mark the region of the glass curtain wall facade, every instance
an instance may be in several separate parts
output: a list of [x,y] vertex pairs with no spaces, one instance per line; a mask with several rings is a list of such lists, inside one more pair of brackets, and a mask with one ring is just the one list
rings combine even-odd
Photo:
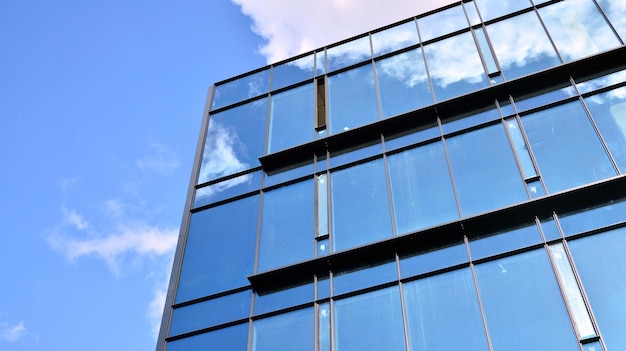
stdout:
[[460,2],[216,84],[209,94],[159,338],[157,350],[337,351],[356,350],[558,350],[605,351],[626,349],[626,60],[626,1],[590,0],[472,0]]

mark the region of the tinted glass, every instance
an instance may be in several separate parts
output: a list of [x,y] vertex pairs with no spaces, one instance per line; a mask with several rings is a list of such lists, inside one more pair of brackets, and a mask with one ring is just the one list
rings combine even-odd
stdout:
[[209,345],[214,345],[217,349],[226,350],[246,350],[248,337],[248,323],[238,325],[205,333],[173,341],[167,342],[167,351],[179,351],[200,350],[205,349]]
[[474,0],[479,10],[482,17],[483,21],[487,21],[531,6],[531,3],[527,0]]
[[330,163],[330,167],[332,168],[340,166],[356,161],[369,157],[382,154],[383,150],[380,142],[380,138],[379,138],[370,144],[364,144],[331,153]]
[[208,131],[204,148],[198,183],[199,184],[261,165],[257,158],[263,154],[267,109],[267,99],[261,99],[244,105],[233,108],[211,116],[209,122]]
[[308,84],[276,94],[271,96],[270,124],[268,140],[268,153],[278,151],[307,142],[313,139],[314,135],[315,106],[314,95],[314,84]]
[[612,201],[599,207],[593,208],[588,208],[576,213],[570,214],[565,214],[559,217],[559,221],[564,234],[567,236],[585,232],[595,229],[626,221],[626,201],[622,199],[617,201]]
[[461,5],[459,5],[443,11],[438,12],[428,16],[420,18],[417,20],[422,41],[425,41],[469,27],[466,19],[464,11]]
[[212,110],[227,106],[246,99],[255,97],[265,93],[269,90],[270,69],[267,69],[262,71],[216,86],[212,105]]
[[477,39],[478,45],[482,54],[484,60],[487,67],[487,72],[490,74],[499,71],[490,48],[484,31],[482,27],[479,27],[474,30]]
[[413,45],[418,44],[419,42],[416,25],[414,21],[413,21],[395,26],[373,34],[371,35],[371,39],[373,48],[374,56],[380,55],[407,47]]
[[458,245],[451,246],[412,256],[405,257],[400,260],[401,277],[404,278],[426,273],[464,263],[469,261],[467,250],[465,244],[456,244]]
[[[492,43],[496,56],[500,63],[503,73],[507,79],[512,79],[551,67],[560,63],[555,51],[535,12],[530,12],[499,22],[487,26],[487,31]],[[525,30],[518,30],[523,27]]]
[[471,255],[473,260],[476,260],[494,255],[540,243],[543,241],[538,228],[534,223],[532,225],[514,230],[510,230],[506,232],[477,238],[469,242]]
[[272,312],[290,307],[296,306],[314,301],[314,286],[313,282],[311,282],[277,291],[261,294],[257,293],[255,300],[254,313],[256,315]]
[[626,5],[623,1],[601,0],[597,1],[615,29],[621,37],[623,41],[626,40]]
[[524,116],[522,121],[545,184],[549,192],[555,192],[599,180],[616,174],[591,124],[580,103],[576,101]]
[[334,296],[353,291],[397,280],[398,278],[397,268],[395,260],[389,262],[363,267],[353,271],[343,272],[337,272],[333,277],[333,292]]
[[424,48],[426,59],[432,82],[436,100],[441,101],[481,88],[487,85],[486,76],[474,41],[470,33],[465,33],[437,42],[427,45]]
[[626,306],[623,301],[626,294],[626,260],[624,254],[624,247],[626,247],[626,229],[622,228],[613,231],[576,240],[569,243],[570,250],[595,316],[607,349],[612,350],[626,349],[626,335],[623,331],[623,327],[626,323]]
[[615,84],[621,83],[626,81],[626,70],[622,70],[615,72],[611,73],[596,78],[588,79],[583,78],[579,80],[577,79],[578,83],[576,85],[581,95],[591,91],[609,86]]
[[559,2],[555,4],[539,9],[539,13],[559,52],[564,61],[570,61],[610,49],[619,46],[620,44],[605,20],[598,10],[593,0],[570,0],[563,2]]
[[376,70],[377,74],[381,100],[381,104],[383,117],[387,117],[403,113],[433,103],[432,94],[430,88],[422,54],[420,49],[415,49],[376,62]]
[[248,285],[247,276],[253,273],[258,209],[258,196],[254,196],[192,214],[178,287],[176,299],[177,303]]
[[265,271],[304,260],[314,256],[314,183],[312,179],[283,187],[263,193],[263,206],[260,237],[258,271]]
[[406,350],[405,343],[400,296],[398,286],[388,288],[335,301],[334,306],[335,347],[335,351],[350,351],[354,350],[367,351],[378,351],[382,350],[395,351]]
[[421,129],[411,130],[406,130],[398,134],[384,135],[385,139],[385,149],[387,152],[408,146],[431,139],[438,138],[440,135],[440,130],[436,123],[431,123],[433,124],[425,125]]
[[312,156],[309,160],[301,163],[291,163],[288,167],[275,170],[273,170],[269,173],[265,173],[264,187],[268,187],[285,182],[291,180],[313,174],[314,168]]
[[230,295],[174,309],[170,329],[169,336],[177,335],[202,329],[229,322],[248,318],[250,312],[251,290]]
[[436,142],[402,152],[388,157],[388,161],[394,212],[396,225],[396,233],[402,234],[450,221],[459,218],[454,192],[450,178],[444,150],[441,142]]
[[403,284],[406,313],[408,325],[409,338],[412,350],[488,350],[487,341],[472,275],[469,267]]
[[390,213],[384,164],[382,158],[367,163],[331,173],[331,182],[332,226],[333,250],[338,251],[383,239],[392,236]]
[[527,199],[527,194],[504,129],[500,123],[485,128],[450,138],[446,143],[463,217],[510,205]]
[[276,90],[314,77],[314,55],[312,54],[307,56],[278,65],[277,65],[272,68],[272,90]]
[[194,207],[198,207],[223,200],[259,189],[261,184],[261,171],[246,174],[220,182],[197,189],[194,199]]
[[308,308],[254,321],[253,324],[253,332],[252,351],[313,351],[315,339],[314,312],[314,308]]
[[540,249],[493,261],[475,266],[484,311],[494,350],[522,351],[533,350],[579,350],[577,342],[550,262],[544,249]]
[[328,48],[326,53],[328,73],[363,61],[371,58],[371,50],[369,36],[365,36],[334,47]]
[[496,120],[500,118],[498,111],[494,106],[489,106],[487,110],[482,112],[474,111],[467,115],[463,116],[456,116],[452,119],[442,121],[442,128],[444,135],[450,133],[458,131],[479,125],[488,122]]
[[588,107],[613,157],[622,173],[626,173],[626,87],[622,87],[605,93],[592,96],[585,99]]
[[576,95],[575,89],[568,83],[556,86],[550,87],[542,91],[534,92],[530,95],[514,96],[515,100],[515,105],[519,113],[565,99]]
[[328,89],[329,99],[328,104],[330,131],[333,134],[369,123],[378,120],[378,110],[374,83],[372,66],[369,64],[332,76],[328,77]]

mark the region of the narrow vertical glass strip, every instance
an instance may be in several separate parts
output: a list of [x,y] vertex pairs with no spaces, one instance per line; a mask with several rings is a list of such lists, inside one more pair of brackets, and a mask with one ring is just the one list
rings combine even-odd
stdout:
[[518,123],[515,118],[511,118],[506,120],[507,128],[514,145],[514,147],[522,166],[524,174],[524,178],[527,179],[538,176],[532,162],[530,154],[527,146],[524,140]]
[[324,303],[319,305],[318,310],[318,325],[319,351],[331,351],[331,334],[330,311],[330,307],[329,303]]
[[540,180],[535,180],[533,181],[527,182],[527,185],[528,191],[532,199],[533,198],[539,197],[545,195],[545,192],[543,188]]
[[556,269],[558,277],[570,309],[571,315],[580,338],[583,339],[595,336],[596,334],[577,283],[571,266],[568,260],[562,243],[558,243],[549,246]]
[[544,237],[546,241],[549,241],[562,238],[561,237],[561,235],[556,223],[556,222],[552,216],[540,220],[542,221],[541,222],[541,227]]
[[321,174],[317,176],[317,236],[322,236],[328,234],[328,212],[327,179],[327,174]]
[[496,64],[494,57],[490,48],[484,31],[482,27],[477,28],[473,31],[476,33],[477,40],[488,71],[488,75],[499,71]]
[[463,5],[466,11],[467,17],[468,15],[469,22],[471,26],[481,23],[481,21],[474,3],[473,1],[467,1],[469,2],[464,2]]

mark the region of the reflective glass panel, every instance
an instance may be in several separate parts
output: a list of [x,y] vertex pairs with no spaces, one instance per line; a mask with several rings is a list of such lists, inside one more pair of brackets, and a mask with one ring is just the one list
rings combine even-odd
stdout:
[[224,111],[211,116],[209,122],[208,131],[204,148],[198,183],[199,184],[261,165],[257,158],[263,154],[267,111],[267,99],[262,99]]
[[618,33],[624,42],[626,39],[626,4],[624,1],[604,0],[599,0],[597,1],[615,29]]
[[212,110],[230,105],[240,101],[255,97],[268,92],[269,88],[270,69],[265,69],[265,70],[216,86],[212,106]]
[[356,161],[369,157],[382,154],[383,150],[380,141],[380,137],[369,144],[363,144],[348,148],[348,149],[341,150],[331,153],[330,163],[330,167],[332,168],[347,164]]
[[276,90],[314,77],[314,53],[301,58],[277,65],[272,68],[272,90]]
[[608,350],[619,350],[626,349],[626,333],[624,333],[624,325],[626,325],[626,304],[624,304],[624,296],[626,296],[626,262],[624,251],[626,244],[626,228],[622,228],[608,232],[587,237],[569,242],[569,247],[576,267],[581,279],[602,336]]
[[426,59],[432,82],[436,100],[441,101],[454,97],[479,89],[488,85],[483,66],[481,61],[472,35],[468,32],[430,44],[424,47]]
[[494,105],[488,107],[485,111],[473,111],[467,115],[455,116],[453,118],[446,120],[442,120],[442,128],[444,135],[450,133],[462,130],[468,128],[472,127],[488,122],[496,120],[500,118],[500,116]]
[[430,123],[432,124],[426,125],[421,128],[413,130],[405,130],[398,134],[384,135],[385,139],[385,149],[387,152],[411,145],[431,139],[440,137],[440,130],[436,123]]
[[289,168],[285,168],[276,170],[269,173],[265,173],[264,187],[268,187],[298,178],[312,175],[314,169],[313,165],[312,160],[301,163],[295,164],[290,164]]
[[268,142],[268,153],[278,151],[304,143],[313,140],[314,136],[315,108],[314,94],[315,92],[313,83],[302,86],[285,91],[271,96],[270,124]]
[[454,192],[442,142],[436,142],[405,151],[388,157],[388,163],[397,234],[403,234],[450,221],[459,218]]
[[291,287],[276,291],[261,294],[257,293],[254,306],[254,314],[257,315],[276,311],[287,308],[304,304],[314,300],[314,284],[311,280],[311,282]]
[[167,342],[167,351],[180,351],[199,350],[206,349],[207,345],[214,345],[218,348],[224,350],[246,350],[248,337],[248,323],[245,323],[234,326],[205,333],[185,338]]
[[463,2],[463,6],[469,19],[469,21],[472,26],[481,23],[481,20],[476,9],[474,1],[466,1],[468,2]]
[[370,64],[328,77],[328,89],[329,99],[328,104],[330,131],[333,134],[369,123],[378,120],[378,109],[377,105],[372,66]]
[[229,322],[248,318],[250,312],[251,290],[245,291],[194,304],[174,309],[170,329],[169,336],[179,335],[185,333],[210,327]]
[[397,266],[395,260],[388,262],[362,267],[352,271],[342,272],[337,272],[333,277],[333,295],[336,296],[345,293],[397,280],[398,279]]
[[480,12],[483,21],[488,21],[495,18],[509,14],[514,12],[531,6],[531,3],[527,0],[474,0]]
[[586,114],[578,100],[522,117],[522,122],[548,192],[555,192],[592,182],[615,175],[616,173],[598,139]]
[[531,178],[537,176],[537,174],[534,168],[528,148],[524,139],[516,118],[510,118],[505,121],[509,134],[513,142],[514,147],[523,170],[525,179]]
[[471,254],[473,260],[477,260],[494,255],[544,242],[538,228],[534,223],[532,225],[517,229],[511,230],[493,235],[483,236],[470,241],[469,245]]
[[479,46],[481,52],[484,60],[487,67],[487,71],[489,74],[499,71],[495,61],[490,48],[484,31],[482,27],[480,27],[475,29],[474,33],[475,32]]
[[263,194],[263,205],[259,249],[258,271],[264,271],[305,260],[314,256],[314,227],[314,181],[312,179],[300,182],[269,191]]
[[197,189],[194,199],[194,208],[202,206],[256,190],[260,188],[261,182],[261,171],[246,174],[220,182]]
[[579,91],[581,95],[591,91],[609,86],[615,84],[626,82],[626,70],[623,70],[615,72],[595,78],[585,80],[585,78],[577,79],[578,83],[577,82],[576,86]]
[[554,87],[550,87],[545,90],[537,92],[534,92],[530,95],[514,96],[515,100],[515,105],[519,113],[565,99],[577,95],[575,90],[568,82],[567,84]]
[[334,304],[335,351],[350,351],[354,350],[365,351],[399,351],[406,350],[402,317],[402,313],[399,290],[397,286],[379,290],[345,299],[336,300]]
[[313,308],[308,308],[275,316],[254,321],[253,324],[253,330],[252,351],[313,351],[315,348],[315,320]]
[[504,129],[500,123],[491,126],[447,139],[446,143],[454,178],[463,216],[468,216],[502,207],[526,200],[527,196],[524,184],[522,180],[512,151]]
[[176,303],[182,302],[236,288],[249,285],[247,276],[253,273],[254,265],[257,220],[259,201],[258,196],[253,196],[195,213],[191,217],[182,267],[177,290]]
[[467,21],[462,5],[459,5],[421,18],[417,20],[421,38],[422,41],[427,41],[431,39],[469,27]]
[[422,54],[420,48],[396,55],[376,62],[376,70],[378,77],[378,82],[380,93],[382,113],[384,118],[406,112],[433,103],[432,94],[430,88]]
[[[487,26],[487,31],[491,40],[496,56],[500,63],[504,76],[508,79],[512,79],[545,69],[560,63],[555,51],[535,12],[530,12],[502,21]],[[519,29],[524,27],[524,31]],[[521,1],[517,0],[515,1],[521,3]]]
[[564,235],[568,236],[619,223],[626,221],[626,200],[622,199],[623,200],[612,201],[599,207],[585,209],[579,212],[570,214],[565,214],[559,217],[559,222],[563,231]]
[[401,277],[404,278],[426,273],[464,263],[469,261],[466,245],[463,243],[412,256],[404,257],[400,260]]
[[564,61],[570,61],[600,52],[619,46],[620,44],[604,18],[598,10],[593,0],[567,0],[569,1],[559,2],[549,6],[539,9],[539,13],[559,52]]
[[[317,198],[317,235],[319,236],[328,235],[328,185],[327,174],[324,173],[317,176],[316,175]],[[326,247],[318,246],[318,255],[320,250],[327,254]]]
[[579,350],[577,341],[550,262],[544,249],[540,249],[481,264],[475,266],[476,273],[484,310],[492,344],[494,350],[522,351],[533,350]]
[[433,276],[407,283],[403,285],[406,312],[410,345],[412,350],[471,350],[481,351],[488,350],[487,340],[472,275],[469,268],[458,270]]
[[331,326],[330,319],[331,321],[330,312],[330,303],[324,303],[319,305],[318,310],[318,314],[319,322],[318,326],[319,344],[319,351],[331,351]]
[[585,101],[613,157],[620,169],[621,173],[626,173],[626,86],[620,88],[586,98]]
[[333,250],[338,251],[387,238],[392,235],[392,230],[386,180],[383,158],[372,161],[339,171],[331,173],[331,185],[332,229]]
[[544,236],[547,242],[548,241],[553,240],[562,238],[561,237],[561,235],[557,225],[556,222],[552,216],[549,217],[541,219],[541,228]]
[[374,55],[377,56],[397,50],[413,45],[418,44],[419,42],[416,25],[414,21],[410,21],[372,34],[371,37]]
[[344,68],[371,58],[371,50],[369,36],[365,36],[327,49],[326,53],[327,63],[327,68],[329,73],[339,69]]

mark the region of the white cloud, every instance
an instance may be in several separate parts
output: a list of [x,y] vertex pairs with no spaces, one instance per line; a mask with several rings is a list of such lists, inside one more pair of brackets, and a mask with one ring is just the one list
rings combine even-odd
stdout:
[[179,168],[180,164],[178,157],[173,151],[173,150],[166,145],[156,142],[151,144],[151,148],[153,149],[153,155],[142,158],[137,161],[137,166],[142,170],[156,172],[163,175],[171,175],[175,170]]
[[0,323],[0,337],[8,342],[13,343],[17,341],[21,338],[26,334],[26,328],[23,321],[20,321],[19,323],[12,326],[6,322]]
[[62,209],[63,217],[63,222],[73,227],[78,230],[85,230],[91,225],[84,218],[73,209],[67,209],[64,205]]
[[253,30],[267,41],[260,49],[260,53],[264,55],[269,63],[275,62],[349,37],[363,33],[454,2],[450,0],[417,1],[409,0],[320,0],[315,2],[290,0],[231,0],[236,4],[240,6],[243,13],[251,17],[253,21]]

